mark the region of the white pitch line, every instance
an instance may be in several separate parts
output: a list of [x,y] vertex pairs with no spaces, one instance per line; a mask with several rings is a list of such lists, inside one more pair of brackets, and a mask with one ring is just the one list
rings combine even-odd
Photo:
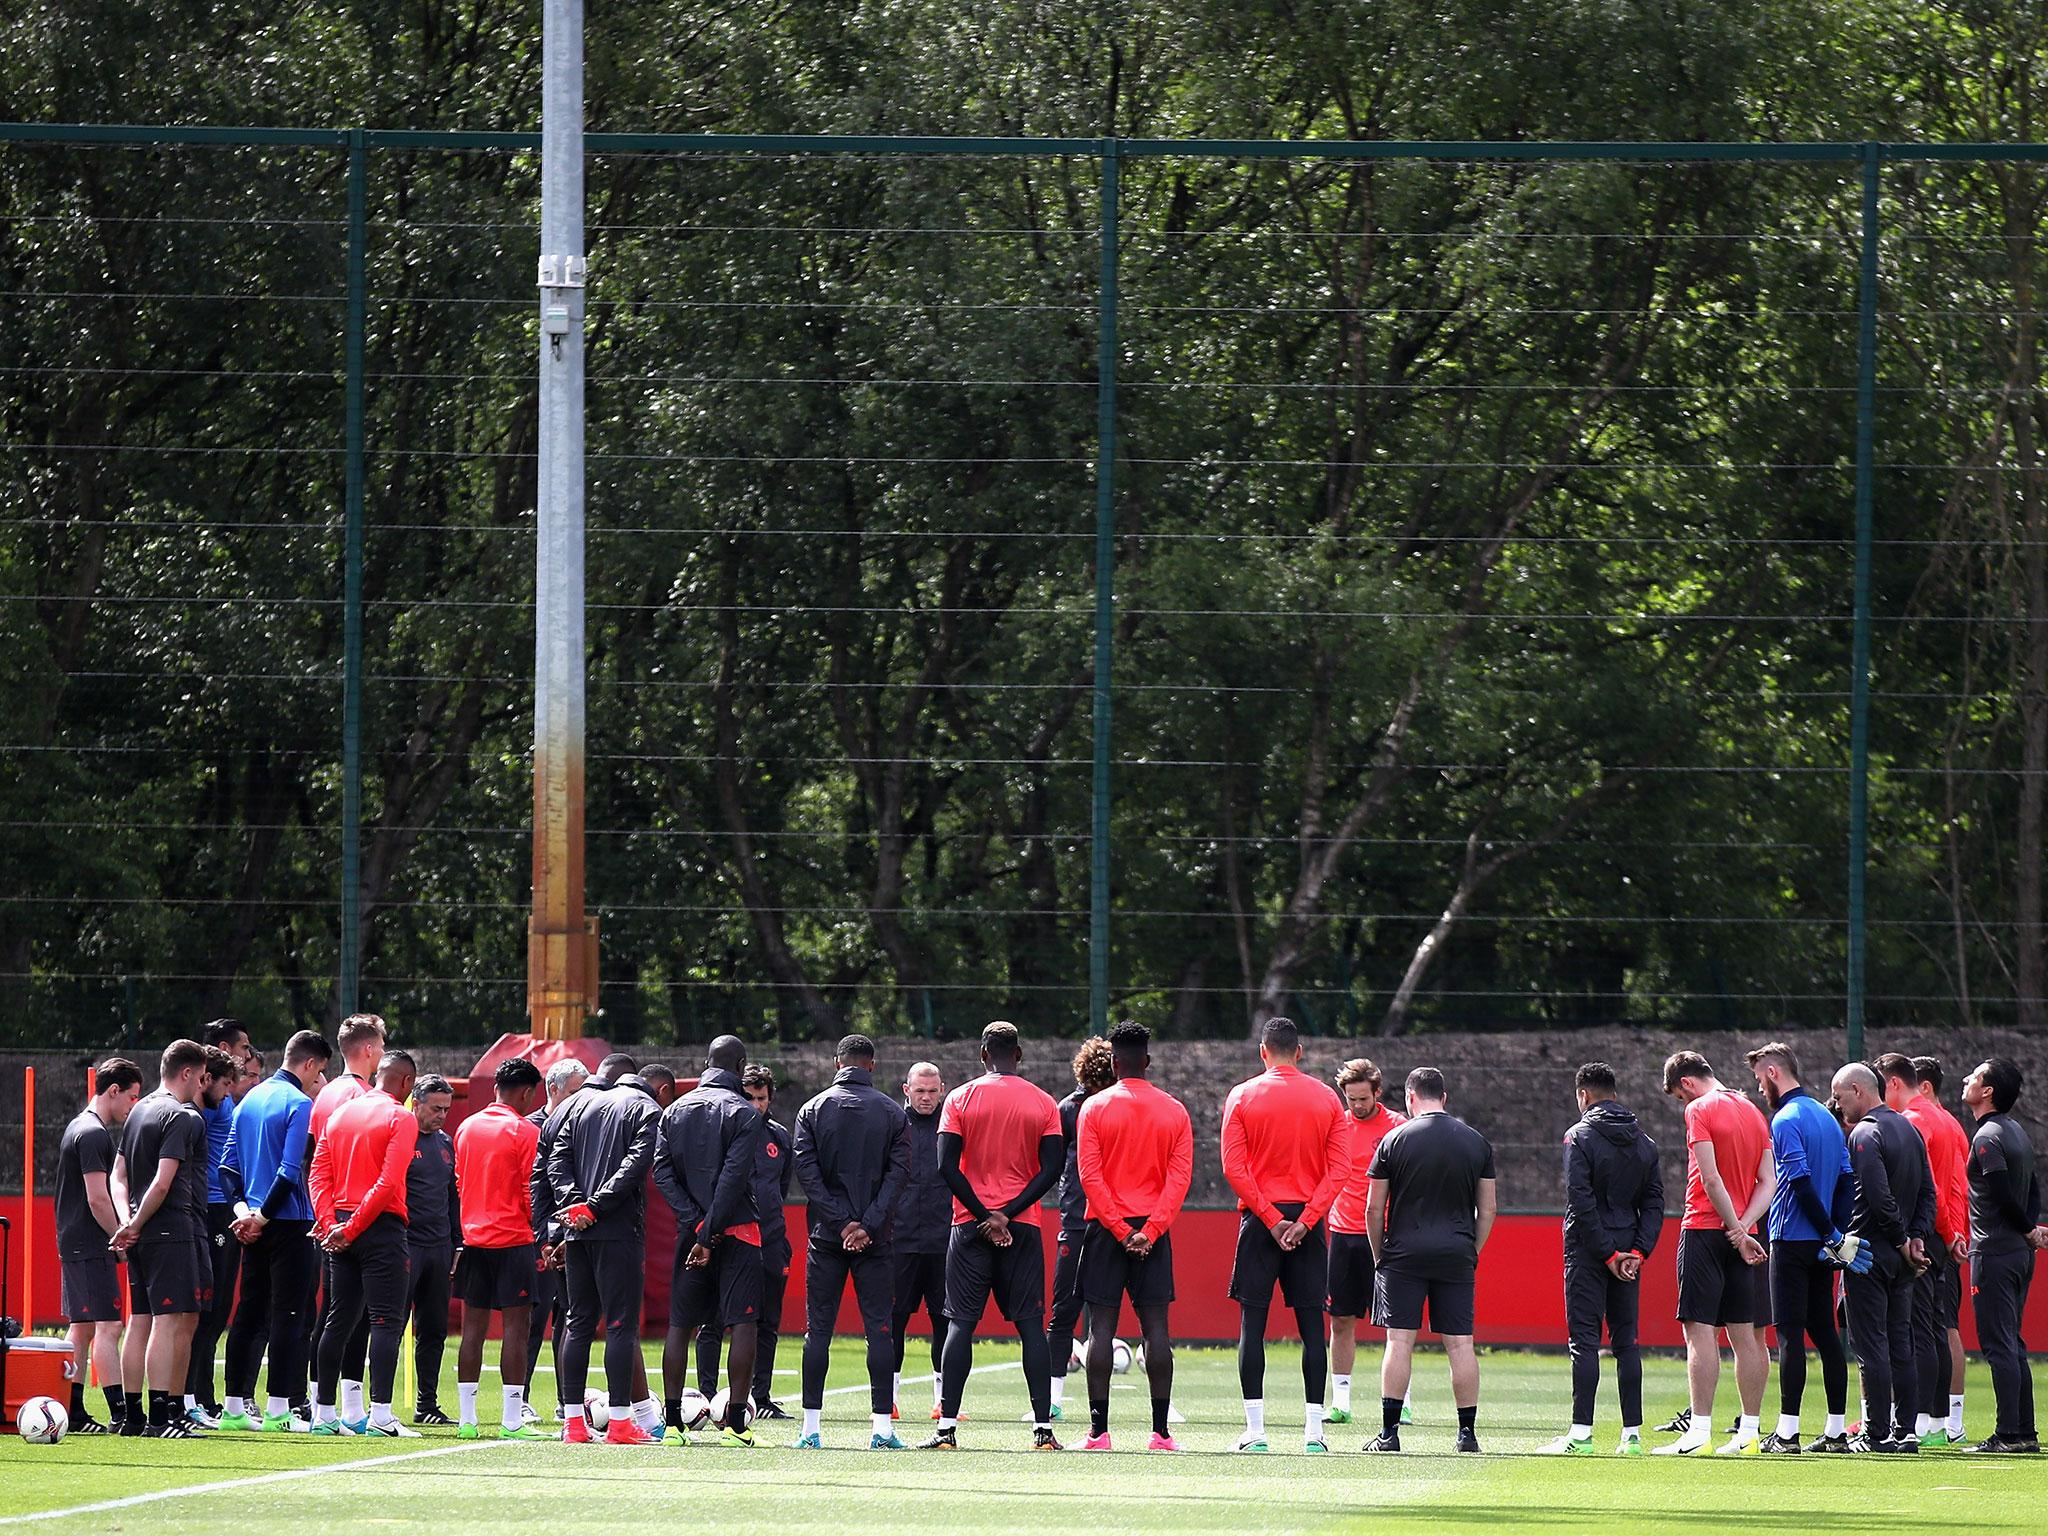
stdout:
[[[1008,1362],[989,1366],[977,1367],[970,1377],[970,1382],[976,1377],[998,1372],[1022,1370],[1021,1362]],[[869,1392],[870,1388],[867,1382],[828,1389],[822,1395],[830,1396]],[[907,1386],[929,1384],[936,1379],[934,1375],[928,1373],[922,1376],[904,1377],[902,1385]]]
[[139,1506],[185,1497],[307,1479],[333,1473],[367,1469],[468,1452],[508,1442],[479,1441],[377,1457],[372,1457],[150,1492],[54,1510],[0,1517],[0,1526],[36,1523]]

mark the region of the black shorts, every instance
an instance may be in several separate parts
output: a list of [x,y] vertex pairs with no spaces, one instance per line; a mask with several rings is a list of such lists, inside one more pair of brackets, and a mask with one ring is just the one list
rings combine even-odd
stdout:
[[[1282,1249],[1270,1230],[1256,1215],[1243,1211],[1228,1295],[1243,1305],[1270,1306],[1274,1285],[1278,1283],[1287,1306],[1297,1310],[1323,1310],[1328,1294],[1329,1254],[1325,1227],[1313,1227],[1299,1247],[1290,1252]],[[1280,1205],[1281,1214],[1289,1220],[1298,1219],[1302,1206]]]
[[672,1278],[669,1326],[692,1331],[708,1320],[723,1329],[758,1321],[764,1300],[764,1270],[760,1248],[728,1236],[713,1244],[711,1260],[701,1268],[690,1269],[684,1262],[690,1249],[687,1243],[679,1243]]
[[1334,1233],[1330,1234],[1328,1267],[1327,1310],[1334,1317],[1369,1318],[1373,1309],[1375,1278],[1375,1267],[1369,1238],[1365,1233]]
[[120,1306],[120,1265],[110,1252],[81,1259],[63,1259],[60,1265],[62,1311],[68,1323],[120,1322],[122,1318]]
[[538,1250],[536,1244],[529,1243],[500,1248],[462,1247],[455,1260],[454,1296],[465,1305],[497,1310],[533,1305],[538,1288]]
[[1461,1277],[1428,1277],[1380,1268],[1375,1275],[1372,1321],[1384,1329],[1419,1330],[1424,1326],[1425,1310],[1429,1327],[1440,1336],[1469,1336],[1475,1332],[1475,1277],[1469,1273]]
[[196,1238],[141,1243],[127,1251],[132,1311],[156,1316],[203,1312],[212,1303],[212,1259],[202,1239]]
[[1079,1284],[1082,1299],[1092,1306],[1117,1306],[1127,1293],[1134,1305],[1171,1303],[1175,1298],[1171,1237],[1170,1231],[1159,1237],[1150,1252],[1142,1258],[1134,1257],[1101,1223],[1091,1221],[1083,1239]]
[[1944,1330],[1959,1329],[1963,1284],[1963,1265],[1952,1258],[1934,1271],[1937,1321]]
[[1010,1227],[1011,1244],[999,1249],[982,1236],[976,1224],[968,1223],[952,1227],[946,1259],[946,1312],[949,1319],[978,1325],[992,1293],[1003,1316],[1020,1327],[1043,1328],[1045,1307],[1045,1282],[1042,1233],[1035,1224],[1013,1223]]
[[1688,1228],[1680,1231],[1677,1253],[1678,1320],[1718,1327],[1754,1322],[1757,1276],[1720,1229]]

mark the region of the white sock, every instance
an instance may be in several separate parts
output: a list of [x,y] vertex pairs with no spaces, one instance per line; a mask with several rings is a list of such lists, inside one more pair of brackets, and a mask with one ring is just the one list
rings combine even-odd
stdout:
[[1689,1450],[1696,1450],[1705,1446],[1708,1442],[1711,1431],[1703,1416],[1696,1415],[1677,1443]]
[[1247,1430],[1251,1434],[1263,1434],[1265,1426],[1264,1419],[1264,1400],[1245,1399],[1243,1404]]
[[187,1393],[183,1395],[183,1404],[184,1408],[188,1413],[196,1407],[196,1394]]
[[337,1410],[333,1405],[320,1402],[316,1400],[314,1404],[314,1423],[323,1423],[334,1422],[337,1418]]
[[523,1405],[525,1390],[524,1386],[513,1386],[507,1385],[502,1387],[502,1424],[506,1429],[517,1428],[523,1421]]
[[248,1416],[248,1407],[246,1399],[232,1395],[224,1395],[224,1411],[229,1415]]
[[1964,1424],[1964,1395],[1956,1394],[1949,1397],[1949,1411],[1946,1423],[1946,1427],[1951,1434],[1962,1434]]
[[893,1437],[894,1431],[890,1415],[886,1413],[871,1413],[871,1434],[885,1438]]
[[1780,1412],[1775,1435],[1782,1439],[1796,1439],[1800,1433],[1800,1419],[1798,1415]]
[[475,1425],[478,1421],[477,1403],[480,1383],[476,1382],[465,1382],[459,1381],[457,1385],[458,1397],[458,1420],[461,1425]]
[[1593,1432],[1593,1426],[1589,1424],[1572,1423],[1569,1428],[1569,1438],[1573,1440],[1590,1440]]
[[1744,1438],[1757,1436],[1760,1431],[1761,1414],[1743,1414],[1738,1417],[1737,1435]]
[[360,1421],[364,1416],[364,1389],[360,1382],[343,1382],[340,1386],[340,1415],[351,1421]]
[[662,1411],[659,1403],[651,1396],[633,1404],[630,1411],[634,1423],[644,1430],[651,1432],[663,1423]]
[[894,1373],[892,1395],[892,1402],[900,1404],[902,1382],[903,1378],[902,1373],[899,1371]]
[[396,1423],[390,1403],[374,1403],[370,1404],[369,1423],[380,1427]]
[[563,1411],[568,1422],[578,1422],[585,1420],[585,1406],[579,1402],[564,1405]]
[[1324,1405],[1317,1403],[1305,1404],[1305,1442],[1314,1442],[1321,1438],[1324,1413]]
[[957,1418],[942,1416],[938,1421],[938,1427],[941,1431],[957,1429]]
[[935,1372],[932,1384],[933,1396],[933,1407],[938,1408],[943,1406],[943,1383],[939,1374]]
[[[1624,1442],[1632,1440],[1639,1440],[1641,1436],[1641,1426],[1637,1425],[1624,1425],[1622,1431],[1622,1438]],[[1586,1426],[1586,1437],[1590,1439],[1591,1431],[1591,1426]],[[1574,1426],[1575,1431],[1579,1426]]]
[[1826,1416],[1824,1433],[1829,1437],[1839,1436],[1846,1433],[1846,1415],[1831,1413]]
[[1350,1412],[1352,1380],[1349,1374],[1339,1375],[1332,1375],[1332,1405],[1335,1409],[1346,1412]]
[[269,1417],[280,1417],[288,1415],[291,1409],[288,1398],[277,1396],[269,1396],[265,1402],[265,1414]]
[[1916,1415],[1914,1432],[1916,1437],[1923,1436],[1930,1432],[1933,1423],[1932,1416],[1924,1412]]
[[1412,1385],[1411,1388],[1404,1392],[1403,1399],[1403,1405],[1407,1408],[1412,1408]]
[[822,1408],[815,1408],[805,1407],[803,1411],[803,1435],[819,1434],[821,1430]]
[[1057,1405],[1063,1404],[1065,1377],[1061,1376],[1055,1376],[1050,1379],[1050,1400],[1052,1404]]

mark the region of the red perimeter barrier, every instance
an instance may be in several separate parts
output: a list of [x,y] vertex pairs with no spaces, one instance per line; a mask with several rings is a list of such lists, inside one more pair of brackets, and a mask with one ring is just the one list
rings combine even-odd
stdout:
[[[1562,1227],[1555,1215],[1510,1215],[1498,1220],[1478,1272],[1477,1337],[1486,1344],[1563,1346]],[[1236,1307],[1226,1294],[1239,1219],[1234,1211],[1186,1211],[1173,1229],[1178,1297],[1170,1314],[1175,1337],[1193,1342],[1235,1340],[1238,1326]],[[1641,1336],[1646,1345],[1675,1347],[1683,1343],[1675,1317],[1675,1251],[1678,1226],[1670,1220],[1645,1272]],[[674,1220],[656,1197],[649,1212],[652,1234],[645,1313],[646,1326],[655,1333],[665,1328]],[[37,1324],[61,1324],[53,1201],[38,1196],[36,1265]],[[806,1209],[798,1204],[787,1211],[795,1251],[783,1314],[785,1339],[802,1333],[805,1318],[803,1246]],[[2048,1345],[2048,1274],[2043,1274],[2030,1295],[2025,1332],[2037,1345]],[[849,1286],[837,1320],[837,1331],[857,1334],[860,1323]],[[11,1295],[19,1299],[25,1251],[17,1240],[9,1278]],[[1272,1337],[1292,1336],[1293,1316],[1275,1302]],[[20,1196],[0,1196],[0,1214],[12,1219],[19,1239]],[[983,1322],[991,1337],[1013,1333],[992,1306]],[[1962,1329],[1968,1347],[1977,1347],[1972,1308],[1965,1302]],[[1127,1309],[1121,1331],[1134,1338],[1137,1324]],[[1048,1227],[1048,1295],[1053,1254]],[[912,1332],[926,1331],[921,1312]]]

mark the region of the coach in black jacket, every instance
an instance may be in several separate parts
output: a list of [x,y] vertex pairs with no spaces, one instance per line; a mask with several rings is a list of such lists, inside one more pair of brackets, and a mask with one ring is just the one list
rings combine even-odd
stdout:
[[727,1433],[740,1443],[752,1445],[745,1418],[751,1391],[764,1286],[756,1190],[764,1119],[744,1096],[740,1074],[747,1059],[743,1043],[729,1034],[712,1041],[698,1086],[662,1113],[654,1173],[655,1185],[676,1213],[679,1234],[663,1360],[663,1385],[669,1422],[681,1432],[680,1395],[691,1381],[691,1339],[706,1322],[730,1330]]
[[872,1085],[875,1047],[865,1035],[847,1035],[837,1045],[835,1082],[798,1111],[794,1138],[797,1173],[809,1203],[806,1279],[807,1320],[802,1368],[803,1440],[816,1446],[834,1322],[848,1277],[852,1279],[865,1334],[875,1448],[897,1446],[890,1420],[893,1406],[893,1265],[889,1228],[896,1201],[909,1176],[910,1134],[905,1109]]
[[568,1310],[559,1386],[567,1414],[577,1418],[583,1406],[589,1356],[600,1317],[606,1324],[605,1365],[609,1401],[615,1417],[624,1420],[628,1407],[638,1400],[639,1326],[644,1285],[645,1179],[655,1153],[658,1110],[647,1082],[635,1076],[632,1058],[617,1054],[602,1061],[597,1075],[556,1110],[543,1130],[553,1209],[563,1227]]
[[1637,1339],[1641,1266],[1654,1248],[1665,1217],[1657,1146],[1641,1129],[1634,1114],[1616,1100],[1617,1076],[1608,1064],[1594,1061],[1579,1068],[1574,1082],[1582,1117],[1564,1137],[1564,1170],[1567,1198],[1564,1232],[1566,1306],[1574,1404],[1569,1435],[1551,1449],[1569,1449],[1569,1442],[1590,1441],[1599,1374],[1599,1347],[1604,1319],[1616,1362],[1625,1450],[1630,1439],[1640,1443],[1642,1411],[1642,1364]]
[[910,1168],[893,1212],[891,1243],[894,1269],[892,1326],[897,1397],[900,1391],[909,1321],[922,1304],[930,1326],[934,1403],[937,1407],[943,1341],[946,1334],[944,1269],[951,1227],[952,1197],[938,1166],[938,1134],[946,1085],[937,1065],[918,1061],[905,1072],[904,1101],[910,1141]]
[[1850,1338],[1859,1364],[1866,1407],[1865,1436],[1872,1452],[1918,1453],[1917,1421],[1922,1400],[1913,1327],[1914,1279],[1928,1268],[1927,1245],[1935,1240],[1935,1199],[1930,1160],[1919,1132],[1905,1117],[1884,1105],[1882,1082],[1871,1067],[1856,1062],[1839,1070],[1833,1081],[1833,1095],[1849,1131],[1847,1139],[1854,1185],[1854,1204],[1846,1232],[1872,1246],[1872,1265],[1866,1273],[1847,1272],[1845,1279]]

